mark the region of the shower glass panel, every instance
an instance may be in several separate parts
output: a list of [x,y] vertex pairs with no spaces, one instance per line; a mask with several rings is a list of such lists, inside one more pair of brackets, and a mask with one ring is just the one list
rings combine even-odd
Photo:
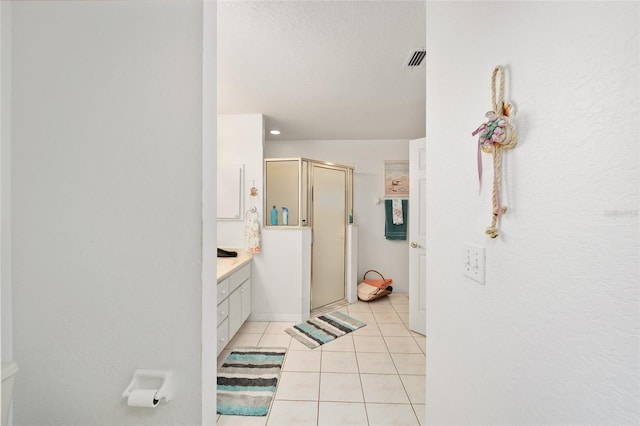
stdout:
[[288,226],[299,226],[300,210],[300,160],[295,159],[293,160],[271,160],[265,162],[266,188],[265,223],[267,226],[271,225],[271,211],[274,205],[278,210],[278,226],[283,225],[282,214],[282,207],[286,207],[289,211],[288,220]]

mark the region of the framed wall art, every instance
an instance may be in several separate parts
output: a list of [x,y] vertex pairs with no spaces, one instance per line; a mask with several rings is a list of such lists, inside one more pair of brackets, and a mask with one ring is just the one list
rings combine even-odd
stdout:
[[384,198],[409,198],[409,161],[405,160],[391,161],[393,160],[385,160],[384,163],[383,175],[384,181]]

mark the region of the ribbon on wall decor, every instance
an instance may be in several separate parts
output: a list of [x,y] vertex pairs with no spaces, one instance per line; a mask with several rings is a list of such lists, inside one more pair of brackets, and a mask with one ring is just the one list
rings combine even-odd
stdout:
[[[484,232],[492,238],[498,237],[498,226],[502,215],[506,213],[506,206],[502,205],[501,189],[502,185],[502,149],[512,149],[516,144],[516,138],[517,134],[514,122],[516,110],[513,104],[504,102],[504,94],[505,78],[503,66],[496,66],[493,71],[492,78],[492,110],[485,114],[487,121],[481,125],[473,132],[472,136],[478,135],[477,154],[478,175],[480,192],[482,188],[482,152],[493,154],[493,162],[494,174],[492,199],[493,205],[491,225]],[[499,84],[496,88],[496,82],[499,76]]]

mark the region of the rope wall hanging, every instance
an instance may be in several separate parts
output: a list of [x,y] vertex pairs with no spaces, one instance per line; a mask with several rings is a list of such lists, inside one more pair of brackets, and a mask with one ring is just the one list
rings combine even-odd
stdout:
[[[486,113],[487,122],[483,124],[473,132],[472,136],[479,135],[477,154],[478,174],[480,190],[482,189],[482,152],[493,154],[493,162],[494,174],[492,199],[493,205],[491,225],[484,232],[492,238],[498,237],[498,226],[502,215],[506,213],[506,207],[502,205],[501,191],[502,185],[502,150],[511,149],[516,145],[516,138],[517,134],[514,122],[515,116],[515,108],[513,104],[504,102],[505,73],[502,66],[496,66],[492,75],[492,106],[493,110]],[[499,78],[499,86],[496,88],[496,82]]]

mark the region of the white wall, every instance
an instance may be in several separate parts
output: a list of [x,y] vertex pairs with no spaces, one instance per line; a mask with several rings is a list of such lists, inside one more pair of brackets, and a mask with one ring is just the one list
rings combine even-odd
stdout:
[[310,308],[311,250],[311,228],[272,229],[262,229],[262,252],[254,257],[251,281],[252,296],[250,321],[287,321],[298,322],[309,318]]
[[0,2],[0,138],[0,263],[2,328],[1,333],[2,360],[13,360],[12,302],[11,271],[11,148],[10,144],[11,130],[11,2]]
[[[427,424],[639,424],[639,236],[639,149],[639,8],[637,2],[428,2],[427,13],[427,332],[429,340],[427,383]],[[470,133],[484,121],[484,113],[491,107],[490,80],[494,65],[507,65],[507,95],[518,105],[518,145],[504,157],[506,214],[497,240],[489,240],[483,233],[490,220],[490,158],[485,155],[485,185],[482,197],[477,197],[476,140]],[[462,246],[465,241],[487,246],[486,286],[462,277]]]
[[[14,416],[15,425],[124,424],[150,425],[201,424],[201,342],[202,60],[202,3],[197,1],[137,2],[13,2],[12,182],[14,355],[20,366],[15,389]],[[177,389],[173,402],[153,410],[128,408],[120,397],[135,368],[174,369]]]
[[[245,226],[244,211],[248,210],[253,201],[258,211],[261,225],[264,225],[262,220],[263,200],[263,171],[264,123],[263,114],[219,114],[218,119],[218,161],[219,165],[228,164],[244,164],[245,171],[244,175],[243,204],[243,217],[237,221],[218,221],[218,247],[244,248],[244,230]],[[258,191],[258,197],[251,197],[249,190],[254,184]],[[218,203],[224,203],[226,200],[219,199]]]
[[265,146],[265,158],[284,157],[304,157],[322,161],[354,165],[354,222],[359,225],[358,260],[358,277],[361,279],[366,270],[375,269],[394,280],[394,292],[409,292],[408,273],[408,241],[389,241],[384,238],[384,202],[377,204],[379,198],[384,195],[382,173],[384,160],[409,160],[409,140],[347,140],[345,141],[266,141]]
[[217,170],[217,83],[216,75],[217,65],[217,1],[205,0],[203,4],[202,59],[202,219],[202,329],[201,337],[202,343],[202,379],[201,383],[202,395],[202,425],[215,425],[217,417],[216,408],[217,360],[217,225],[216,216],[217,196],[216,192]]

